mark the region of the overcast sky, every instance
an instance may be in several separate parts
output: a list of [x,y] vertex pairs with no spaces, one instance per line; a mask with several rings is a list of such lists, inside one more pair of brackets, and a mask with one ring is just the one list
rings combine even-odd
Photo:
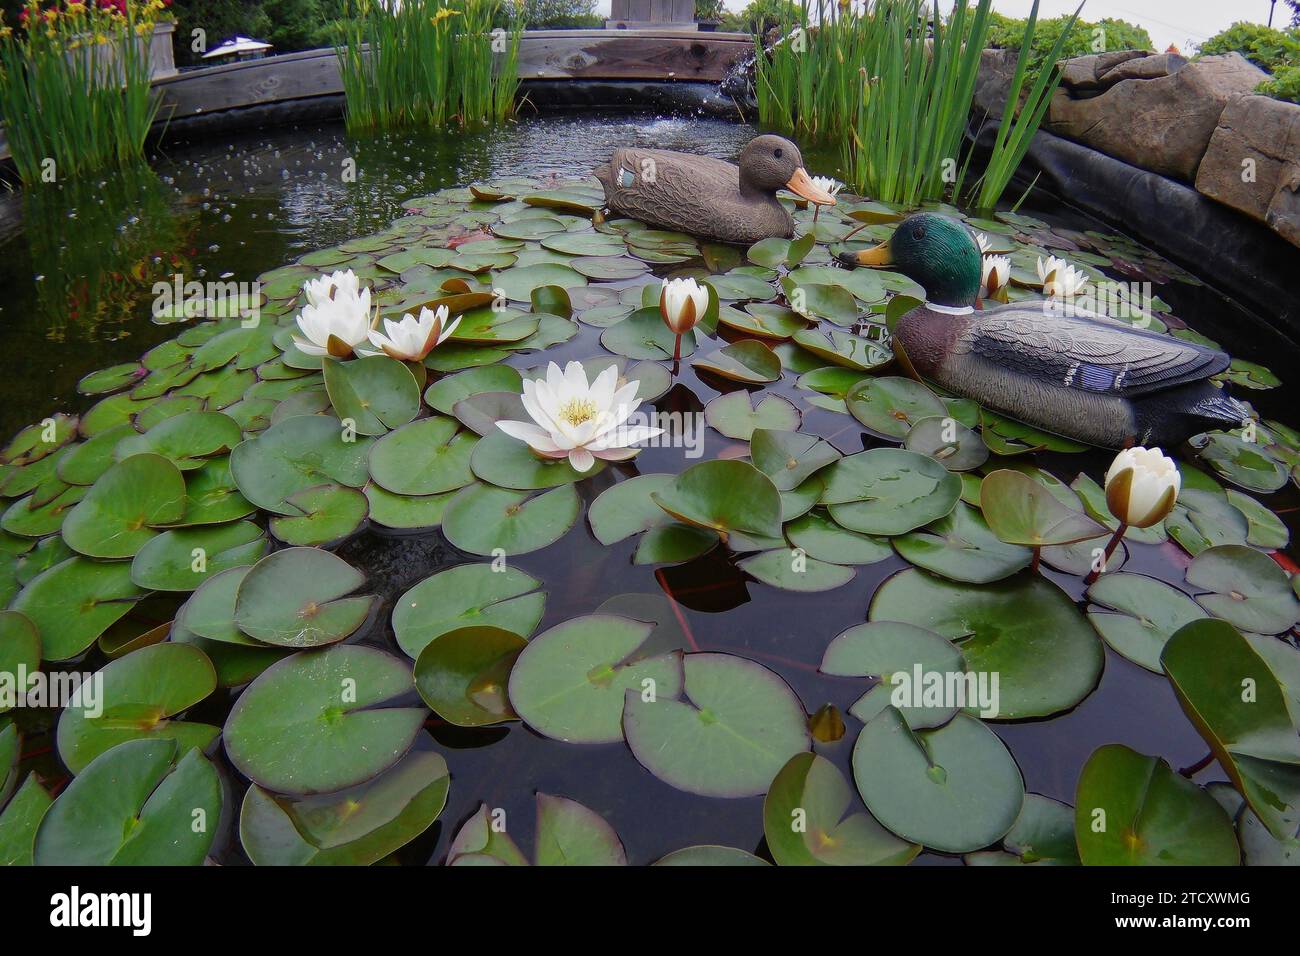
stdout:
[[[1269,14],[1270,0],[1086,0],[1082,17],[1092,21],[1112,17],[1136,23],[1146,28],[1159,51],[1173,43],[1185,52],[1240,19],[1266,24]],[[1025,17],[1032,6],[1032,0],[993,0],[994,9],[1009,16]],[[1040,0],[1040,16],[1047,17],[1073,12],[1079,0]],[[1279,1],[1274,22],[1275,27],[1285,25],[1290,15],[1289,9]],[[725,0],[726,8],[739,11],[748,0]],[[610,0],[598,0],[598,10],[607,15],[610,9]]]

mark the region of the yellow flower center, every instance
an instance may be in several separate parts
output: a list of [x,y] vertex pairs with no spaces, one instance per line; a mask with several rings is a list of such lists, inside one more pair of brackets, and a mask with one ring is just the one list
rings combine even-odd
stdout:
[[597,414],[597,409],[595,403],[589,399],[574,398],[563,404],[559,411],[559,417],[572,426],[576,427],[594,418]]

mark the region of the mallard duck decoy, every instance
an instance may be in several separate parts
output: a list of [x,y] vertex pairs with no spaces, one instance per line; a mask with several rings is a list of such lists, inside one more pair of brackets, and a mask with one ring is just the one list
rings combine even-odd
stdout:
[[893,334],[894,350],[908,371],[947,390],[1032,425],[1069,438],[1106,447],[1175,445],[1201,431],[1241,426],[1250,410],[1208,379],[1229,367],[1228,354],[1082,310],[1069,309],[1051,300],[1006,304],[978,311],[974,308],[981,281],[981,252],[969,228],[950,218],[928,212],[904,218],[889,239],[874,248],[839,256],[848,265],[888,266],[921,284],[929,301],[900,317]]
[[799,148],[787,139],[773,135],[759,135],[741,151],[738,166],[714,158],[664,150],[625,147],[617,149],[609,162],[593,171],[603,187],[608,208],[614,212],[659,227],[727,243],[750,244],[766,238],[793,236],[793,220],[775,196],[778,189],[786,188],[802,198],[820,205],[835,205],[835,197],[814,185],[803,166]]

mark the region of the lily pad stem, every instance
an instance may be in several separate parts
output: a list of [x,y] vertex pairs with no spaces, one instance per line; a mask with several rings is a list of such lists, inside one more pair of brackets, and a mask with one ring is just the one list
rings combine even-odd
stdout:
[[1102,571],[1106,568],[1112,555],[1129,526],[1121,521],[1118,527],[1110,539],[1104,550],[1100,568],[1094,568],[1084,579],[1085,586],[1091,586],[1097,579]]
[[1179,774],[1187,778],[1191,778],[1197,773],[1206,768],[1214,760],[1214,756],[1211,751],[1194,764],[1188,767],[1178,770]]

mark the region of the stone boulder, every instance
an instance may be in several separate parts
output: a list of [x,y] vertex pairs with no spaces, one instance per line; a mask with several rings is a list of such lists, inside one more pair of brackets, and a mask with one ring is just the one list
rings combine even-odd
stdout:
[[1195,184],[1199,192],[1267,224],[1293,244],[1300,245],[1300,104],[1285,102],[1261,95],[1248,95],[1233,100],[1223,112],[1199,167]]
[[1080,56],[1058,62],[1062,85],[1072,90],[1079,91],[1104,88],[1101,77],[1119,65],[1134,59],[1144,58],[1148,56],[1145,51],[1125,50]]
[[1188,62],[1175,55],[1151,55],[1153,78],[1142,78],[1136,56],[1104,64],[1100,59],[1091,66],[1094,86],[1104,86],[1106,74],[1119,69],[1124,77],[1099,93],[1081,98],[1068,86],[1057,88],[1043,128],[1132,164],[1188,183],[1193,181],[1223,111],[1230,101],[1253,91],[1268,75],[1235,52]]

